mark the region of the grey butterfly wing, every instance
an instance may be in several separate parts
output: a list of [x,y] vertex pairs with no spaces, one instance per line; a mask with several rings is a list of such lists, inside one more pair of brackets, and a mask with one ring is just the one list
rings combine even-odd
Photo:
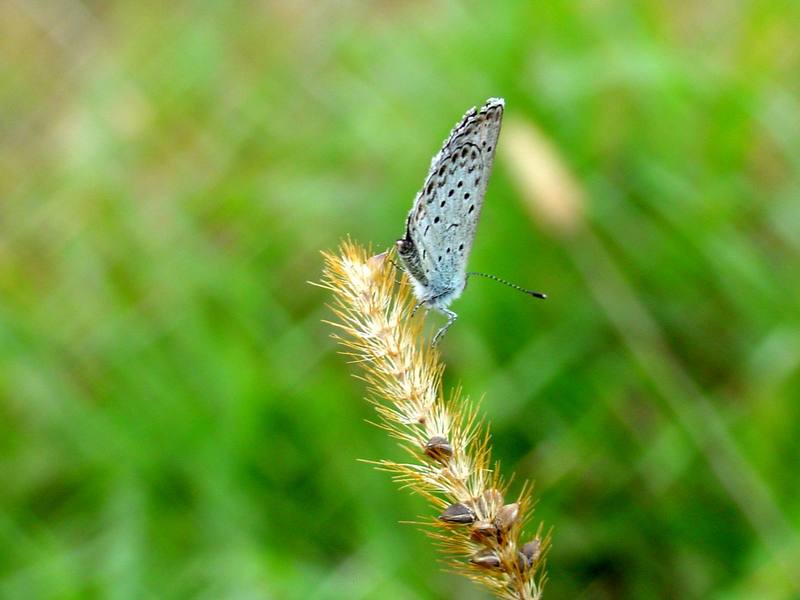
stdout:
[[465,284],[466,265],[472,246],[496,149],[503,114],[504,102],[499,99],[491,99],[478,111],[471,109],[454,128],[438,154],[433,158],[430,171],[422,189],[418,194],[407,220],[406,232],[407,250],[405,257],[401,240],[400,255],[418,285],[416,290],[424,289],[426,297],[419,300],[427,300],[453,293],[459,295]]

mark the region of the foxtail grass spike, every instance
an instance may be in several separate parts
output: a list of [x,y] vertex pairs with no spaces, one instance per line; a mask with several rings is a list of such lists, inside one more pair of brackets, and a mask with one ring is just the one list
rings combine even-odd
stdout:
[[428,534],[440,548],[451,568],[490,589],[499,598],[510,600],[539,600],[545,580],[544,559],[550,541],[539,526],[534,536],[523,536],[523,527],[531,519],[533,508],[531,486],[526,483],[515,499],[507,501],[508,487],[492,460],[488,429],[478,415],[477,405],[461,395],[458,389],[445,398],[442,391],[443,364],[437,351],[423,331],[423,318],[412,318],[415,302],[405,274],[398,285],[390,251],[373,257],[368,250],[350,241],[344,241],[337,254],[324,253],[325,265],[321,286],[332,293],[334,336],[360,370],[358,376],[367,383],[368,397],[379,417],[378,424],[410,454],[406,463],[388,459],[372,461],[377,468],[390,472],[397,483],[423,496],[432,506],[424,525]]

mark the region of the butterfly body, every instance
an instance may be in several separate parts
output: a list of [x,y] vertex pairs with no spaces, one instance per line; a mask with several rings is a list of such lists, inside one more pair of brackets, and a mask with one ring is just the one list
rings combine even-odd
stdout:
[[448,324],[435,335],[434,344],[458,316],[449,309],[450,304],[461,295],[466,285],[467,274],[466,265],[472,246],[496,149],[504,107],[503,99],[490,98],[480,110],[472,109],[465,114],[449,135],[440,151],[432,160],[430,169],[423,186],[417,195],[406,220],[405,234],[397,243],[398,256],[410,277],[419,305],[436,309],[448,316]]

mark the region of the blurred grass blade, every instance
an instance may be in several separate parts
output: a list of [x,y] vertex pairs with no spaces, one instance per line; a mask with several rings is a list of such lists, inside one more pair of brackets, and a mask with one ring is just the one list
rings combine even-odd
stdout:
[[[714,404],[671,350],[664,333],[656,320],[628,282],[622,269],[592,229],[580,219],[583,194],[554,147],[532,124],[518,120],[512,127],[506,157],[519,190],[519,196],[534,221],[544,219],[558,237],[570,234],[563,244],[584,279],[586,285],[631,354],[647,375],[676,420],[688,434],[699,452],[707,462],[723,487],[745,517],[776,563],[782,567],[783,577],[800,593],[800,535],[780,506],[763,477],[750,463],[740,449]],[[543,169],[539,175],[527,172],[535,168]]]
[[513,179],[525,200],[526,205],[543,225],[552,232],[564,236],[571,235],[579,226],[583,218],[583,197],[581,188],[576,182],[551,142],[530,122],[517,117],[506,119],[501,150]]

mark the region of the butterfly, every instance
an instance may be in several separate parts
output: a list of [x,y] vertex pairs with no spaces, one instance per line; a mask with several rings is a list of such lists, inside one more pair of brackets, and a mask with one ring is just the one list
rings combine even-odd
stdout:
[[448,321],[433,337],[434,346],[459,316],[448,307],[464,292],[468,276],[478,275],[494,279],[536,297],[545,298],[544,294],[524,289],[494,276],[481,273],[467,273],[466,266],[473,243],[495,154],[505,106],[504,99],[491,97],[479,110],[471,108],[453,129],[440,150],[432,159],[430,169],[422,188],[417,194],[407,218],[404,236],[396,242],[397,254],[411,281],[418,303],[416,309],[423,306],[435,309],[447,316]]

